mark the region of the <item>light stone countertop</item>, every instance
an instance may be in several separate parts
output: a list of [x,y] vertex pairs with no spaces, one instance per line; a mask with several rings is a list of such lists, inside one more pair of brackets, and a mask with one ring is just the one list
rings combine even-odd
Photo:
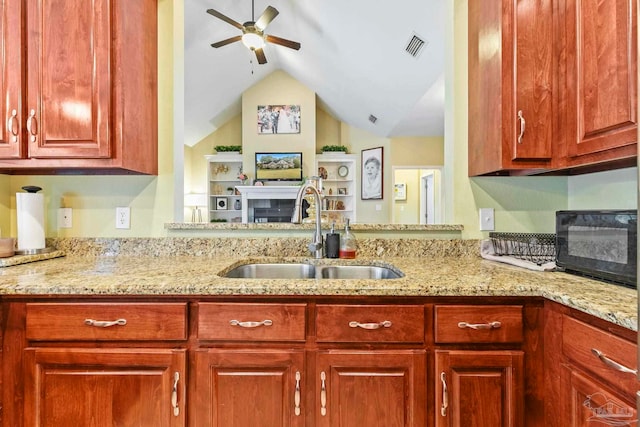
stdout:
[[[179,256],[173,257],[113,256],[86,257],[67,256],[58,258],[0,269],[0,295],[31,296],[119,296],[188,296],[195,295],[216,296],[337,296],[342,295],[365,296],[424,296],[428,297],[449,296],[541,296],[630,329],[637,331],[637,294],[635,290],[558,272],[535,272],[474,257],[417,257],[361,258],[354,260],[315,260],[305,257],[291,257],[283,258],[254,256],[242,257]],[[405,274],[404,278],[390,280],[282,279],[235,279],[220,277],[224,272],[236,265],[252,262],[283,262],[372,264],[395,267]]]

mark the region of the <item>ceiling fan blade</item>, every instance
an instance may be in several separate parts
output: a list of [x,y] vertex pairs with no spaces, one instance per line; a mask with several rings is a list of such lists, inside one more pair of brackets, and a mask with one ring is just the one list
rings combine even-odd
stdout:
[[301,45],[300,43],[275,36],[271,35],[266,35],[265,37],[267,42],[268,42],[280,45],[287,47],[291,49],[298,50],[300,49]]
[[239,23],[232,19],[217,11],[213,9],[208,9],[207,12],[211,15],[220,19],[241,30],[243,29],[243,26]]
[[234,42],[240,41],[242,38],[241,34],[227,39],[216,42],[211,44],[212,47],[217,48],[227,45]]
[[267,61],[266,57],[262,48],[258,49],[255,49],[254,51],[259,64],[263,64],[267,63]]
[[268,6],[262,14],[255,23],[255,27],[259,29],[260,31],[264,31],[266,27],[280,12],[272,6]]

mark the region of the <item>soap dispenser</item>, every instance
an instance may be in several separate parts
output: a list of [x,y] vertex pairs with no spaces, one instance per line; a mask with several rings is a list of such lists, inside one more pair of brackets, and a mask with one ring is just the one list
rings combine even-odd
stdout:
[[339,258],[340,242],[340,234],[335,232],[335,222],[333,222],[331,226],[330,232],[326,234],[325,242],[326,254],[325,254],[327,258]]
[[355,237],[350,228],[349,219],[346,219],[345,231],[344,234],[340,240],[340,245],[339,258],[346,259],[351,259],[356,258],[357,242]]

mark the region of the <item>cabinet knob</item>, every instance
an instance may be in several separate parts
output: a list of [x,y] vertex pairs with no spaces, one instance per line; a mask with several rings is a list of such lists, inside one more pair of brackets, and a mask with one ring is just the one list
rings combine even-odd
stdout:
[[296,379],[294,397],[294,412],[296,416],[300,416],[301,412],[300,406],[301,400],[301,392],[300,385],[301,375],[299,371],[297,371],[295,377]]
[[18,138],[18,129],[17,110],[13,109],[7,123],[7,126],[8,130],[12,136],[12,142],[17,142]]
[[469,329],[480,330],[497,329],[501,328],[501,322],[497,321],[493,321],[491,322],[478,324],[474,324],[465,322],[460,322],[458,323],[458,327],[462,329],[468,328]]
[[392,322],[387,320],[384,321],[376,323],[362,323],[355,321],[353,321],[349,322],[349,326],[353,328],[359,327],[360,328],[369,330],[373,330],[378,329],[382,327],[386,328],[390,328],[392,326]]
[[266,319],[267,320],[259,321],[246,321],[230,320],[230,322],[229,322],[231,326],[237,326],[245,328],[254,328],[262,326],[272,326],[273,322],[272,320]]
[[91,319],[85,319],[84,324],[88,326],[91,326],[105,328],[115,326],[123,326],[127,324],[127,320],[123,318],[112,321],[103,321]]
[[617,371],[630,374],[637,375],[637,370],[632,369],[625,366],[611,359],[598,349],[592,348],[591,351],[595,356],[599,358],[602,363],[611,368]]
[[321,409],[321,414],[322,416],[326,416],[327,411],[326,407],[327,403],[326,377],[326,375],[324,371],[322,371],[320,375],[321,381],[321,389],[320,394],[321,406],[320,411]]
[[520,122],[520,133],[518,137],[518,144],[521,144],[522,142],[525,131],[525,127],[526,123],[524,118],[522,110],[519,110],[517,114],[518,115],[518,119]]
[[171,397],[171,403],[173,410],[173,415],[177,417],[180,413],[180,411],[178,403],[178,384],[180,376],[179,372],[175,372],[174,375],[174,380],[172,388]]
[[31,109],[26,125],[27,129],[31,136],[30,138],[31,142],[36,142],[37,138],[38,129],[37,126],[37,120],[35,116],[35,110]]
[[446,417],[447,413],[448,405],[448,393],[446,380],[446,376],[445,372],[441,372],[440,378],[442,385],[442,403],[440,412],[442,417]]

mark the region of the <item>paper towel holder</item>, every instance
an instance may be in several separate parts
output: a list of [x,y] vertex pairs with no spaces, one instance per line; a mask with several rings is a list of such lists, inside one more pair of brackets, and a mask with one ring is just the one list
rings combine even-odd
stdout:
[[[54,251],[54,248],[48,247],[32,249],[16,249],[14,253],[16,255],[28,255],[45,254]],[[42,188],[37,186],[23,186],[22,189],[28,193],[36,193],[42,190]]]
[[42,190],[42,188],[37,186],[23,186],[22,189],[29,193],[37,193],[37,192]]

